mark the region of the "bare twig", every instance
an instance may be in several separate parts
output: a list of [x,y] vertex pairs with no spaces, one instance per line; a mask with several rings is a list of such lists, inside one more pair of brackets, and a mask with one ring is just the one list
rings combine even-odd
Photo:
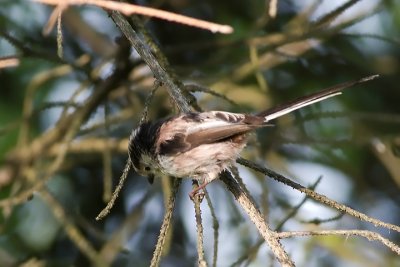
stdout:
[[[104,183],[103,188],[104,188],[103,193],[103,199],[105,202],[110,200],[112,193],[112,162],[111,147],[106,145],[104,150],[103,151],[102,155],[103,169],[103,179]],[[109,116],[108,117],[109,111],[109,106],[107,102],[104,105],[104,120],[105,122],[104,127],[106,136],[110,136],[110,125],[108,120]]]
[[[129,157],[125,165],[125,167],[122,175],[120,178],[118,185],[115,190],[110,200],[107,204],[107,205],[100,213],[96,218],[96,220],[100,220],[106,216],[114,205],[115,202],[118,197],[119,193],[122,188],[127,177],[131,166],[131,161],[130,157]],[[160,84],[156,81],[152,90],[148,96],[145,103],[145,107],[142,115],[140,123],[142,123],[147,119],[148,107],[151,102],[153,96]],[[129,140],[129,144],[130,142],[132,140]]]
[[195,211],[196,224],[197,234],[197,246],[198,260],[199,266],[204,267],[208,266],[205,260],[204,249],[204,232],[201,213],[201,207],[200,207],[202,195],[198,194],[193,199]]
[[63,41],[62,24],[62,11],[61,9],[58,13],[57,20],[57,53],[58,57],[62,59],[63,57],[64,52],[63,51]]
[[15,57],[1,57],[0,60],[0,69],[14,67],[18,66],[20,61],[19,62],[19,58]]
[[340,6],[331,12],[325,14],[314,23],[316,27],[324,27],[328,25],[329,24],[340,15],[349,8],[361,0],[350,0]]
[[119,194],[119,193],[122,189],[125,181],[129,173],[130,168],[131,166],[131,162],[129,157],[126,163],[123,172],[123,173],[115,190],[112,195],[111,199],[110,200],[107,204],[105,208],[100,212],[96,218],[96,220],[100,220],[104,218],[110,211],[114,204]]
[[198,84],[190,83],[184,85],[187,90],[191,92],[204,92],[222,99],[235,106],[240,106],[236,102],[230,99],[226,96],[204,86]]
[[53,29],[55,24],[58,22],[60,17],[62,13],[67,7],[67,5],[60,3],[57,5],[51,14],[47,22],[42,31],[42,34],[46,36],[50,34],[51,30]]
[[170,12],[157,9],[124,3],[111,1],[97,0],[34,0],[34,1],[50,5],[57,5],[55,6],[64,5],[93,5],[101,7],[110,10],[118,11],[126,15],[137,14],[166,20],[186,25],[203,29],[208,30],[214,33],[218,32],[221,33],[228,34],[233,32],[233,28],[231,26],[218,24],[205,21],[181,15]]
[[301,223],[305,223],[318,225],[324,223],[336,221],[341,219],[345,214],[346,213],[342,212],[335,216],[324,219],[315,218],[310,220],[300,220]]
[[148,95],[145,102],[144,106],[144,110],[143,110],[140,122],[141,125],[144,121],[148,120],[147,119],[148,111],[149,107],[154,95],[159,87],[162,85],[160,83],[157,79],[154,83],[153,87],[151,91]]
[[[285,217],[276,227],[276,231],[280,231],[285,223],[291,218],[292,218],[297,214],[299,210],[306,202],[310,197],[307,194],[300,202],[299,204],[298,204],[294,207],[292,209]],[[308,188],[311,190],[315,190],[315,189],[320,182],[322,178],[322,176],[321,176]]]
[[150,49],[142,40],[140,37],[133,29],[127,21],[119,12],[114,11],[110,14],[117,25],[138,53],[147,64],[155,76],[161,83],[166,85],[168,91],[175,103],[182,112],[186,112],[190,111],[189,103],[187,99],[183,96],[181,87],[181,83],[173,79],[171,75],[160,65],[159,61],[155,58]]
[[285,184],[299,191],[316,200],[321,203],[350,215],[364,221],[371,222],[375,227],[380,226],[400,233],[400,226],[390,224],[368,216],[367,215],[353,209],[330,199],[327,197],[305,187],[269,169],[265,168],[258,164],[249,161],[242,158],[237,159],[238,163],[248,167],[264,174],[277,181]]
[[[264,240],[260,238],[260,239],[232,264],[231,266],[242,266],[241,264],[247,260],[249,260],[252,256],[253,255],[257,254],[261,246],[264,242]],[[289,219],[294,217],[302,206],[304,205],[309,198],[307,195],[306,195],[299,204],[298,204],[294,207],[292,209],[278,225],[276,226],[275,231],[277,231],[281,230],[283,226]],[[312,185],[311,184],[310,189],[315,189],[322,177],[319,177],[316,182]]]
[[150,265],[150,267],[154,267],[159,266],[166,236],[171,223],[172,214],[174,209],[176,198],[177,192],[180,186],[182,179],[178,179],[174,178],[173,186],[171,195],[166,206],[166,210],[160,232]]
[[241,189],[236,181],[232,177],[228,172],[224,172],[220,177],[230,191],[238,202],[248,215],[257,228],[260,234],[268,245],[281,265],[285,267],[289,267],[295,266],[292,260],[291,260],[281,244],[275,237],[275,232],[272,231],[262,215],[251,200],[251,198],[245,193],[246,191]]
[[271,18],[275,18],[277,14],[278,4],[278,0],[269,0],[268,13],[269,17]]
[[217,266],[218,250],[219,238],[219,224],[218,219],[216,215],[215,210],[212,203],[211,199],[206,189],[202,189],[205,193],[205,197],[210,210],[213,223],[214,237],[214,245],[213,258],[213,262],[212,266],[215,267]]
[[323,230],[321,231],[299,231],[281,232],[276,234],[276,236],[282,239],[284,238],[299,237],[308,236],[331,235],[343,235],[347,237],[351,235],[364,237],[369,240],[373,240],[377,241],[381,243],[387,247],[400,256],[400,247],[396,244],[385,238],[379,234],[375,232],[364,230]]

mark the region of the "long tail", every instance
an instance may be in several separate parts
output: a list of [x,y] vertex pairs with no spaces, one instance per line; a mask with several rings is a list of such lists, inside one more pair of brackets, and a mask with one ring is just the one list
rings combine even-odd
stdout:
[[265,117],[265,122],[267,122],[274,119],[301,108],[324,100],[337,95],[340,95],[344,89],[351,87],[358,84],[373,80],[379,77],[379,75],[370,75],[372,76],[365,77],[358,80],[352,81],[347,82],[336,85],[310,95],[298,98],[283,105],[258,113],[257,116],[261,116]]

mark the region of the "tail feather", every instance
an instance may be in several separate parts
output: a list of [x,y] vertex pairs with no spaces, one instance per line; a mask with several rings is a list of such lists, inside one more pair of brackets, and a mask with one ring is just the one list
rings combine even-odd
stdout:
[[344,89],[351,87],[358,84],[373,80],[379,77],[379,75],[370,75],[372,76],[365,77],[360,79],[339,84],[307,96],[301,97],[292,101],[287,103],[284,105],[269,109],[265,111],[258,113],[257,116],[261,116],[265,117],[265,122],[267,122],[284,115],[301,108],[324,100],[337,95],[340,95]]

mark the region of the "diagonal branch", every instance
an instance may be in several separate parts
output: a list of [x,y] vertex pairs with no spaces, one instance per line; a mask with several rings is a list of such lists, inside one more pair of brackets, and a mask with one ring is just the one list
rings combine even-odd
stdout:
[[285,267],[290,267],[295,266],[280,242],[276,236],[276,232],[272,231],[267,223],[264,219],[262,214],[257,208],[249,195],[239,185],[227,171],[221,174],[220,178],[231,192],[234,196],[243,209],[248,215],[259,231],[281,265]]
[[105,9],[118,11],[128,16],[133,14],[137,14],[166,20],[211,31],[211,32],[215,33],[220,32],[218,33],[228,34],[233,32],[233,28],[228,25],[223,25],[202,20],[178,14],[158,9],[126,3],[114,1],[96,0],[33,0],[44,4],[53,5],[64,8],[70,5],[94,5]]
[[266,175],[277,181],[289,186],[303,193],[321,203],[350,215],[364,221],[370,222],[375,226],[380,226],[400,233],[400,226],[395,225],[381,221],[377,219],[370,217],[365,214],[332,200],[325,196],[303,186],[275,172],[260,165],[242,158],[240,158],[236,161],[240,164],[250,168]]
[[374,240],[380,242],[387,247],[400,256],[400,247],[394,243],[377,233],[371,231],[365,230],[321,230],[319,231],[299,231],[281,232],[276,234],[280,239],[287,238],[295,237],[314,236],[338,235],[343,235],[347,237],[351,235],[364,237],[371,241]]
[[168,92],[175,103],[182,112],[186,112],[190,111],[189,102],[182,94],[182,84],[173,78],[160,63],[152,53],[148,46],[133,29],[126,19],[118,12],[112,10],[111,16],[114,21],[131,44],[146,63],[149,67],[157,80],[166,85]]

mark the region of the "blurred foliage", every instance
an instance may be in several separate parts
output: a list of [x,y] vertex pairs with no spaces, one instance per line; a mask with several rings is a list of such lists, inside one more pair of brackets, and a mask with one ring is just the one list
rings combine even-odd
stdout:
[[[159,179],[152,185],[132,172],[112,212],[101,222],[94,219],[108,199],[109,194],[122,172],[127,156],[127,137],[140,120],[146,98],[154,84],[154,76],[125,40],[105,10],[90,6],[71,7],[62,14],[62,26],[64,59],[57,58],[57,34],[55,29],[46,37],[42,32],[52,8],[30,1],[2,0],[0,12],[0,57],[16,56],[20,61],[18,67],[0,69],[0,190],[1,203],[0,266],[134,266],[147,266],[150,262],[163,216],[164,204],[169,187],[167,178]],[[400,2],[395,0],[375,1],[303,1],[279,0],[277,17],[268,16],[268,1],[140,1],[134,3],[233,26],[235,30],[232,35],[221,35],[165,21],[139,17],[168,60],[176,77],[193,90],[199,105],[203,110],[217,109],[238,112],[256,112],[341,82],[377,73],[383,75],[380,79],[349,90],[339,97],[307,108],[278,120],[276,126],[258,131],[243,154],[245,158],[254,159],[309,186],[321,175],[323,184],[315,190],[380,220],[400,226],[400,135],[399,45],[400,27]],[[284,244],[298,266],[400,266],[399,257],[382,244],[358,237],[347,238],[336,236],[285,240]],[[243,255],[251,266],[264,266],[273,259],[265,247],[253,247],[259,238],[250,221],[241,213],[229,194],[218,180],[207,187],[220,222],[218,266],[229,266]],[[165,248],[162,266],[193,266],[197,264],[195,223],[193,208],[188,196],[190,181],[186,181],[179,193],[169,245]],[[258,174],[241,169],[246,184],[274,227],[278,224],[303,197],[287,187],[273,183]],[[314,224],[305,221],[333,217],[338,213],[307,200],[282,228],[286,230],[349,229],[378,230],[373,226],[346,215],[333,222]],[[162,86],[156,93],[149,107],[149,117],[154,120],[178,112]],[[212,263],[213,231],[208,207],[203,203],[206,259]],[[400,234],[379,229],[379,233],[400,245]],[[45,190],[39,189],[42,182],[46,183]],[[62,151],[67,144],[65,158]],[[132,22],[139,32],[141,27]]]

